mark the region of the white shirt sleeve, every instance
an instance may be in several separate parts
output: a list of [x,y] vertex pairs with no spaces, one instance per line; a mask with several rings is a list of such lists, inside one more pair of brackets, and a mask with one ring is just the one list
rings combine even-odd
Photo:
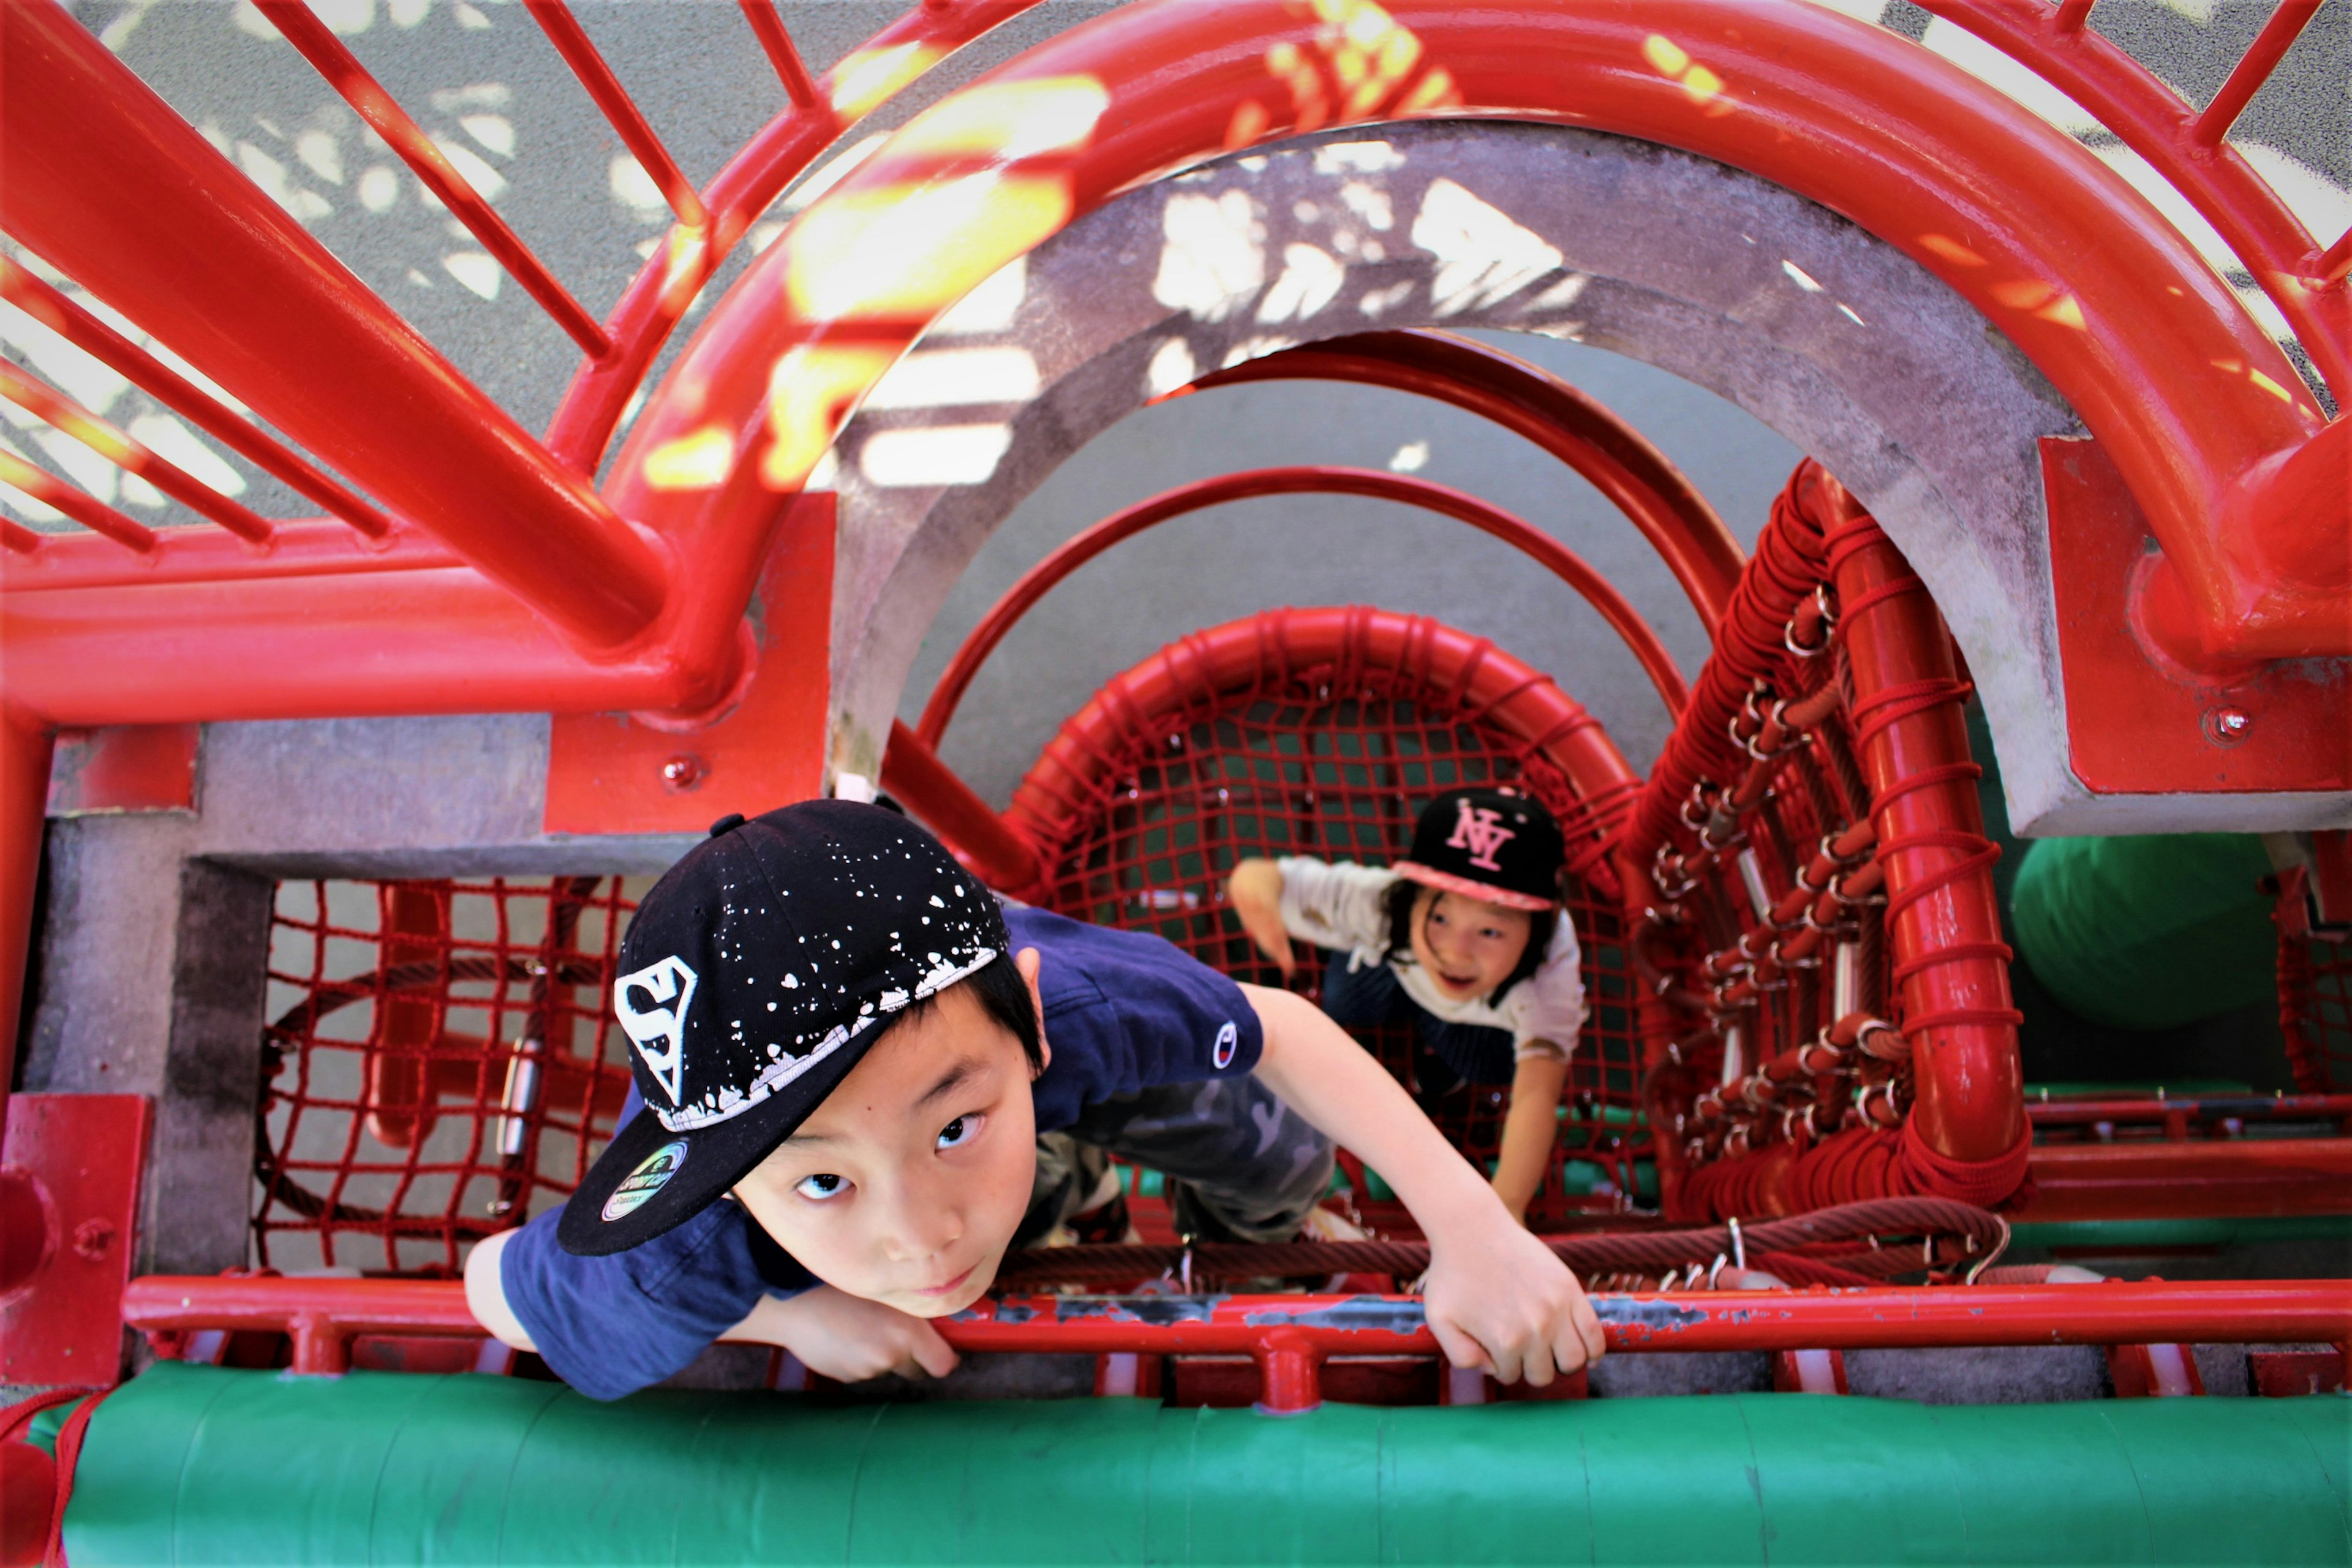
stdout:
[[1351,863],[1330,863],[1297,856],[1276,861],[1282,878],[1281,915],[1287,933],[1319,948],[1349,951],[1376,963],[1385,951],[1387,935],[1382,900],[1387,889],[1398,879],[1394,872]]
[[1581,952],[1571,919],[1564,910],[1559,913],[1547,954],[1534,974],[1514,986],[1502,1009],[1510,1017],[1515,1043],[1515,1059],[1544,1057],[1565,1061],[1573,1052],[1588,1013],[1581,974]]

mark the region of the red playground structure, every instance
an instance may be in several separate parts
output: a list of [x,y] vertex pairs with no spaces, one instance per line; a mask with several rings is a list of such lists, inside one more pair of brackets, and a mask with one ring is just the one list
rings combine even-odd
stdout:
[[[1071,21],[1034,0],[924,0],[818,70],[819,6],[741,0],[730,36],[773,67],[770,119],[698,187],[628,87],[667,68],[593,40],[597,8],[528,0],[497,26],[568,68],[662,216],[625,288],[558,276],[495,168],[449,140],[350,4],[250,0],[237,21],[413,178],[438,224],[546,313],[573,368],[551,412],[497,399],[320,237],[284,183],[149,83],[105,6],[0,0],[0,285],[10,336],[0,446],[1,1561],[1551,1560],[2347,1561],[2352,1547],[2352,248],[2235,129],[2284,74],[2347,58],[2341,7],[2277,0],[2191,100],[2117,40],[2122,1],[1127,0]],[[1438,791],[1510,784],[1559,817],[1589,1008],[1529,1223],[1595,1292],[1611,1354],[1541,1392],[1447,1366],[1413,1294],[1431,1248],[1379,1173],[1345,1151],[1332,1198],[1372,1239],[1264,1248],[1181,1241],[1153,1171],[1119,1168],[1142,1240],[1021,1254],[942,1333],[969,1361],[940,1390],[835,1385],[769,1346],[719,1346],[675,1387],[599,1407],[476,1323],[460,1281],[468,1248],[563,1201],[612,1133],[631,1071],[608,1000],[635,900],[714,817],[824,795],[892,799],[1003,897],[1156,935],[1243,981],[1285,984],[1226,902],[1234,867],[1258,855],[1391,864]],[[1373,602],[1203,616],[1140,663],[1101,668],[999,809],[942,756],[992,721],[983,672],[1059,584],[1158,528],[1234,502],[1305,495],[1407,508],[1471,529],[1600,618],[1669,721],[1655,757],[1587,688],[1459,625]],[[1647,592],[1548,523],[1398,466],[1230,466],[1126,504],[1027,566],[899,717],[928,631],[998,525],[1092,440],[1141,410],[1318,382],[1415,399],[1539,451],[1622,514],[1706,636],[1693,669]],[[1717,392],[1806,453],[1764,517],[1726,517],[1625,414],[1492,339],[1507,330],[1612,350]],[[2247,973],[2277,1079],[2039,1080],[2020,1033],[2209,979]],[[1423,1081],[1403,1028],[1359,1034],[1482,1170],[1497,1157],[1506,1095]],[[93,396],[90,375],[151,398],[197,454]],[[286,506],[226,493],[215,444]],[[617,1511],[641,1465],[659,1504]]]

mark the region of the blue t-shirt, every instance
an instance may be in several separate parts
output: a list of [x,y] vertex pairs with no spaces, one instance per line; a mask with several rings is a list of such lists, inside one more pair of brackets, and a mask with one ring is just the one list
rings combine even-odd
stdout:
[[[615,1398],[670,1376],[749,1313],[762,1293],[788,1297],[820,1283],[762,1232],[738,1204],[724,1198],[665,1234],[626,1252],[594,1258],[569,1254],[555,1240],[560,1209],[543,1213],[513,1235],[499,1261],[506,1300],[550,1367],[578,1391],[598,1399]],[[1040,990],[1051,1063],[1033,1086],[1036,1126],[1040,1131],[1066,1128],[1089,1106],[1151,1087],[1249,1074],[1261,1058],[1262,1025],[1234,982],[1156,937],[1083,924],[1043,910],[1014,907],[1004,911],[1014,952],[1033,946],[1041,953]],[[633,1089],[620,1120],[625,1122],[640,1105]]]

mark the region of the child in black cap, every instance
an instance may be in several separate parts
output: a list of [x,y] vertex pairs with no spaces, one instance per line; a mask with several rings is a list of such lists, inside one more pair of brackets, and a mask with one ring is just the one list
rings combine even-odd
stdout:
[[1571,921],[1560,917],[1559,889],[1565,845],[1557,821],[1540,803],[1514,790],[1462,787],[1437,795],[1417,818],[1410,856],[1388,869],[1303,858],[1243,861],[1229,879],[1228,900],[1260,948],[1288,975],[1295,972],[1291,937],[1333,951],[1322,985],[1323,1009],[1340,1024],[1360,1027],[1410,1022],[1418,1037],[1416,1068],[1425,1087],[1442,1092],[1460,1082],[1512,1086],[1493,1186],[1515,1217],[1523,1217],[1549,1163],[1568,1063],[1586,1016],[1580,952]]
[[986,1291],[1004,1254],[1109,1195],[1040,1152],[1041,1132],[1150,1164],[1169,1175],[1180,1226],[1213,1239],[1287,1240],[1298,1235],[1328,1183],[1334,1135],[1380,1170],[1423,1225],[1433,1248],[1425,1303],[1431,1327],[1454,1363],[1540,1384],[1601,1353],[1599,1322],[1566,1267],[1519,1226],[1388,1075],[1313,1005],[1287,993],[1238,984],[1158,940],[998,904],[920,828],[877,806],[822,800],[720,824],[647,894],[624,942],[614,1007],[633,1045],[635,1089],[613,1142],[565,1206],[481,1243],[467,1260],[467,1295],[478,1319],[508,1343],[536,1350],[575,1388],[608,1399],[665,1378],[718,1338],[778,1343],[835,1378],[950,1370],[956,1357],[927,1321],[961,1310]]

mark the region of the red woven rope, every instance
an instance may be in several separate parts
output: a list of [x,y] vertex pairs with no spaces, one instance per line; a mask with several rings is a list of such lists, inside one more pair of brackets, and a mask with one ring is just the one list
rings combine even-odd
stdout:
[[1950,850],[1960,857],[1895,890],[1891,887],[1883,917],[1891,931],[1897,916],[1912,904],[1939,889],[1997,862],[2000,849],[1978,835],[1954,830],[1932,830],[1901,836],[1881,843],[1877,853],[1881,865],[1889,865],[1896,855],[1928,849]]
[[1915,1121],[1906,1119],[1901,1133],[1900,1169],[1911,1190],[1987,1207],[2009,1198],[2025,1183],[2032,1148],[2030,1125],[2009,1151],[1989,1161],[1974,1162],[1958,1160],[1935,1151],[1917,1133]]
[[1905,719],[1945,704],[1963,702],[1973,690],[1971,682],[1937,678],[1886,687],[1853,705],[1850,716],[1854,725],[1851,744],[1858,755],[1865,749],[1869,742],[1888,728]]

